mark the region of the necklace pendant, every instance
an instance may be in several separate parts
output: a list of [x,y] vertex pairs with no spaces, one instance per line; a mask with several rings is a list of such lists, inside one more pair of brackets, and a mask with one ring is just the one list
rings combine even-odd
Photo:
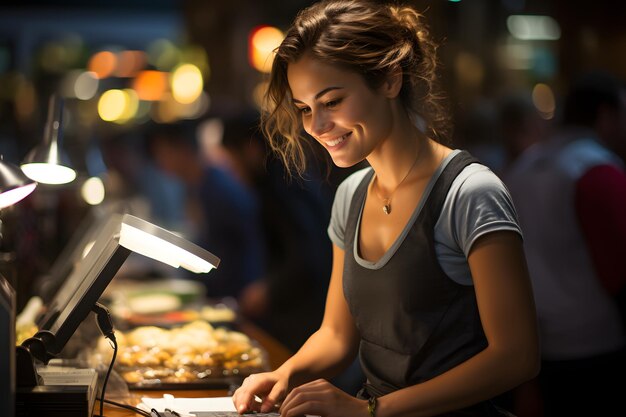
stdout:
[[387,215],[389,215],[391,211],[391,207],[390,204],[387,204],[383,205],[383,212]]

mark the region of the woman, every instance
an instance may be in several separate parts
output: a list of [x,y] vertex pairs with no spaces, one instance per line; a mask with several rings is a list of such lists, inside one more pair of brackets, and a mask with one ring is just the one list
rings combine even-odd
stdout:
[[[263,125],[272,146],[299,173],[304,167],[303,139],[298,135],[301,127],[327,150],[336,166],[350,167],[366,159],[371,167],[356,172],[340,185],[335,198],[329,232],[333,245],[333,265],[323,324],[292,358],[275,371],[249,376],[232,397],[238,412],[269,411],[279,407],[282,416],[365,416],[500,415],[489,399],[535,376],[538,371],[538,349],[533,300],[522,247],[521,233],[508,192],[496,176],[466,153],[451,149],[434,140],[444,135],[443,112],[435,88],[435,50],[420,14],[411,8],[348,0],[317,3],[300,13],[277,50],[270,79]],[[344,393],[326,381],[352,362],[357,352],[368,381],[356,398]]]

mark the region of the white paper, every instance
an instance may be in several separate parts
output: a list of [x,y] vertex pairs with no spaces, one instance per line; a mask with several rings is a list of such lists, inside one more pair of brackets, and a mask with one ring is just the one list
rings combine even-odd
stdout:
[[[183,417],[195,417],[195,414],[191,414],[192,411],[203,412],[236,412],[232,397],[185,398],[177,398],[169,394],[164,394],[163,398],[158,398],[142,397],[142,401],[137,407],[149,412],[152,408],[162,413],[166,408],[178,413]],[[277,412],[268,414],[278,416]],[[307,416],[305,417],[320,417],[318,416]]]
[[144,405],[143,409],[149,411],[153,408],[159,412],[163,411],[167,408],[177,412],[182,415],[192,416],[191,411],[236,411],[231,397],[192,398],[179,398],[167,396],[163,398],[155,398],[143,397],[142,402],[139,406]]

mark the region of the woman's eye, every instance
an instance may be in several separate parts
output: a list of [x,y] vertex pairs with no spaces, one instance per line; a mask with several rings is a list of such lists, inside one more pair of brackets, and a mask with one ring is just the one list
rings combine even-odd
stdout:
[[312,110],[308,107],[304,107],[302,108],[298,108],[299,113],[303,115],[308,115],[311,111]]
[[332,100],[326,103],[325,106],[328,108],[333,108],[337,106],[337,105],[341,103],[342,99],[334,99],[336,100]]

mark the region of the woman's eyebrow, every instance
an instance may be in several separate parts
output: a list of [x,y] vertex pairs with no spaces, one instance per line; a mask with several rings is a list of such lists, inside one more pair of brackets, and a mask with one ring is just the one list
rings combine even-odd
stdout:
[[[321,97],[329,92],[334,90],[343,89],[343,87],[336,86],[333,86],[326,88],[319,92],[315,95],[314,99],[317,100]],[[303,103],[303,102],[299,100],[294,98],[292,101],[295,103]]]

